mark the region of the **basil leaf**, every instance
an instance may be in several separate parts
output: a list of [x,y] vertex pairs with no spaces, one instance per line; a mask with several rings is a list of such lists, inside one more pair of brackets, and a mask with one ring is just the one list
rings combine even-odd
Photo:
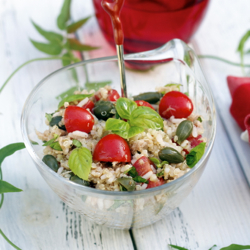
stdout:
[[62,151],[62,149],[58,141],[54,142],[49,145],[52,149],[59,151]]
[[1,180],[0,181],[0,194],[11,192],[20,192],[24,190],[22,190],[18,188],[17,188],[9,183],[5,181]]
[[86,181],[88,180],[88,177],[91,169],[92,161],[92,155],[90,151],[86,148],[82,147],[80,148],[78,148],[74,149],[70,155],[68,163],[70,168],[74,174]]
[[35,47],[42,52],[43,52],[50,55],[59,55],[62,51],[62,47],[59,45],[55,43],[49,43],[49,44],[37,42],[31,39],[30,40],[34,46]]
[[68,19],[69,21],[70,15],[70,8],[71,0],[64,0],[63,7],[62,5],[61,11],[57,19],[57,24],[58,28],[62,30],[66,29],[67,25],[66,26]]
[[67,27],[67,33],[73,33],[83,25],[89,20],[91,16],[87,17],[76,22],[72,24]]
[[120,132],[118,131],[127,131],[128,133],[129,127],[130,127],[128,123],[122,120],[111,118],[110,118],[106,121],[105,128],[107,130],[116,131]]
[[99,49],[99,47],[95,47],[88,45],[80,43],[77,39],[71,38],[70,38],[66,41],[68,41],[68,45],[71,50],[82,51],[89,51],[97,49]]
[[197,120],[201,122],[202,122],[202,118],[200,117],[198,117]]
[[83,145],[82,144],[79,140],[73,139],[73,145],[74,145],[78,148],[79,148]]
[[75,86],[62,93],[57,96],[56,95],[56,99],[62,99],[69,96],[74,95],[74,92],[78,90],[81,90],[79,91],[83,90],[77,86]]
[[58,109],[59,109],[63,106],[64,106],[65,101],[66,102],[70,102],[69,103],[73,101],[80,100],[84,99],[84,98],[93,96],[93,94],[80,94],[76,95],[73,95],[65,97],[63,100],[62,99],[58,105]]
[[54,32],[48,31],[46,31],[36,24],[35,22],[31,21],[33,25],[39,33],[49,41],[52,42],[57,42],[59,45],[63,40],[63,36],[60,34]]
[[134,181],[140,183],[144,183],[148,184],[149,183],[148,180],[145,179],[140,176],[137,176],[133,178]]
[[182,86],[182,84],[172,83],[168,84],[166,84],[165,87],[167,87],[176,86],[180,92],[180,86]]
[[46,119],[50,122],[52,120],[53,114],[54,113],[50,114],[46,113],[45,114]]
[[17,151],[25,148],[25,147],[24,143],[12,143],[14,144],[10,144],[0,149],[0,167],[3,161],[6,157],[11,155],[15,153]]
[[201,143],[197,146],[193,148],[187,156],[186,159],[187,165],[191,168],[193,168],[196,164],[201,158],[203,155],[205,151],[206,144],[207,143],[203,142]]
[[157,175],[157,177],[161,177],[164,176],[164,170],[163,170],[155,175]]
[[135,167],[133,166],[129,169],[128,174],[133,177],[139,176],[139,175]]
[[89,82],[85,83],[85,89],[89,90],[88,91],[93,89],[97,91],[98,89],[106,86],[107,85],[111,84],[113,82],[111,81],[104,81],[100,82]]
[[31,140],[29,141],[33,144],[31,145],[39,145],[39,143]]
[[57,139],[55,138],[52,139],[44,143],[42,146],[49,146],[53,143],[55,143],[53,142]]
[[152,157],[148,159],[154,163],[154,164],[159,165],[160,163],[159,159]]
[[[120,117],[126,119],[130,119],[131,113],[137,108],[137,104],[133,101],[129,99],[125,98],[119,98],[116,103],[116,109]],[[137,126],[136,124],[135,126]]]
[[169,163],[168,161],[164,161],[161,163],[161,167],[166,164],[170,164]]
[[63,57],[62,61],[62,65],[65,66],[70,65],[72,61],[71,61],[70,57],[71,59],[72,54],[68,52],[67,52],[63,54],[64,59]]
[[155,111],[148,107],[141,106],[131,112],[130,121],[130,125],[132,126],[136,126],[144,128],[161,129],[163,128],[163,120],[159,114]]
[[189,250],[186,248],[181,247],[174,245],[170,244],[168,245],[175,249],[182,250]]
[[127,139],[132,137],[143,132],[144,132],[144,128],[133,126],[134,127],[130,127],[128,131],[128,135]]
[[250,245],[244,245],[232,244],[226,247],[221,248],[220,250],[239,250],[250,249]]

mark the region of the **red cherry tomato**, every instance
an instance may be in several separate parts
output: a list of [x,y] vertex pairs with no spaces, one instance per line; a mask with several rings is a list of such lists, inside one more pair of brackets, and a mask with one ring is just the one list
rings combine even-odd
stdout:
[[142,176],[143,176],[150,171],[152,171],[151,166],[150,167],[151,163],[150,161],[147,157],[143,156],[139,158],[133,165],[136,169],[139,175]]
[[94,118],[86,109],[76,106],[68,106],[65,111],[64,119],[65,123],[65,126],[68,133],[71,132],[76,131],[76,130],[88,133],[92,130],[94,123]]
[[85,105],[84,104],[82,108],[87,109],[88,109],[92,112],[93,109],[95,105],[93,102],[94,101],[88,100],[88,101]]
[[200,140],[202,137],[200,134],[199,136],[195,137],[190,136],[190,137],[186,139],[189,140],[191,144],[191,148],[198,146],[198,145],[204,141]]
[[165,183],[163,178],[159,178],[161,179],[157,179],[156,181],[150,181],[150,179],[148,185],[146,189],[147,189],[159,186],[164,184]]
[[192,113],[193,109],[193,104],[189,97],[181,92],[177,91],[173,91],[166,93],[161,100],[159,106],[159,112],[162,117],[167,119],[173,116],[176,118],[186,118]]
[[126,141],[121,137],[115,134],[109,134],[101,139],[97,144],[94,150],[93,156],[93,160],[95,161],[114,162],[114,161],[121,162],[130,162],[131,160],[131,154],[130,149]]
[[108,91],[108,100],[111,101],[118,101],[116,100],[120,98],[120,97],[119,93],[115,90],[113,89],[112,89]]
[[141,100],[136,100],[138,101],[135,101],[138,107],[139,106],[143,106],[148,107],[154,110],[155,110],[151,104],[145,101]]
[[[115,101],[120,98],[120,96],[118,92],[116,90],[112,89],[108,91],[108,95],[107,99],[110,101]],[[98,93],[94,96],[96,101],[99,101],[101,99],[101,95],[102,94]]]

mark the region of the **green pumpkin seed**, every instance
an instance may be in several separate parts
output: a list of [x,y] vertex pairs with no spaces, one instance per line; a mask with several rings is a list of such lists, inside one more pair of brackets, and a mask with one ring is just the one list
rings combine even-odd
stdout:
[[85,186],[90,186],[90,183],[89,182],[82,179],[75,175],[72,175],[70,178],[71,181],[78,184]]
[[133,97],[134,101],[141,100],[145,101],[151,104],[154,104],[158,102],[163,96],[163,94],[156,92],[147,92],[134,96]]
[[107,120],[108,118],[113,117],[115,113],[114,114],[115,107],[113,103],[108,101],[98,101],[93,109],[93,112],[95,116],[99,119],[103,120]]
[[58,163],[55,157],[51,155],[45,155],[42,160],[44,163],[54,171],[57,172],[57,171],[59,167]]
[[123,178],[118,178],[117,180],[121,185],[127,189],[127,191],[134,191],[135,189],[135,182],[132,178],[126,177],[121,177]]
[[163,148],[163,149],[159,151],[159,158],[163,161],[168,161],[170,163],[180,163],[184,161],[184,159],[182,155],[176,150],[170,147],[167,147]]
[[192,132],[193,128],[193,124],[192,122],[188,120],[185,120],[181,122],[178,126],[176,132],[176,134],[178,137],[177,143],[180,144],[187,138],[189,137],[189,136]]
[[63,130],[66,131],[66,129],[64,125],[60,126],[59,127],[59,122],[61,122],[62,118],[62,116],[55,116],[54,118],[53,116],[49,124],[52,128],[54,125],[57,125],[58,128]]

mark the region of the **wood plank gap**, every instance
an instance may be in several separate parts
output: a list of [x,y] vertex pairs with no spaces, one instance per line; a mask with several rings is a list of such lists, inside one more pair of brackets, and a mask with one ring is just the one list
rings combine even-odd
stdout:
[[138,249],[136,243],[132,229],[129,229],[129,233],[133,246],[134,250],[137,250]]

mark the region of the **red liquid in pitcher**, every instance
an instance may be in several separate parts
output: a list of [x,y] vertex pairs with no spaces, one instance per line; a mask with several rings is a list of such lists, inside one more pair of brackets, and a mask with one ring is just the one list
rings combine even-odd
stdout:
[[[141,52],[157,48],[164,44],[171,39],[178,38],[186,42],[188,42],[192,35],[197,29],[204,15],[209,0],[125,0],[123,8],[121,12],[121,18],[124,34],[124,52],[127,53]],[[115,47],[112,25],[109,15],[104,11],[101,5],[101,0],[93,0],[97,19],[104,35],[108,42]]]

